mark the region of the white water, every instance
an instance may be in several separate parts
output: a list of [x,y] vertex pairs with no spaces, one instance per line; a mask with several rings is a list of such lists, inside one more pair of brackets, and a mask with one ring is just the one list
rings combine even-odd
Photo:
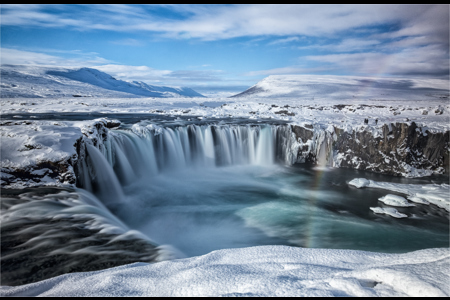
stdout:
[[[87,143],[87,155],[89,162],[82,161],[80,166],[81,180],[80,185],[87,190],[95,193],[108,202],[113,202],[124,195],[121,188],[143,177],[154,176],[160,173],[191,168],[197,169],[214,168],[219,166],[240,165],[244,164],[264,166],[273,165],[277,160],[286,161],[291,161],[290,144],[295,142],[289,126],[275,125],[254,126],[250,125],[224,125],[220,126],[208,125],[199,126],[195,125],[162,128],[151,125],[147,126],[133,125],[132,131],[120,130],[110,132],[108,139],[99,149]],[[280,140],[284,142],[275,147]]]

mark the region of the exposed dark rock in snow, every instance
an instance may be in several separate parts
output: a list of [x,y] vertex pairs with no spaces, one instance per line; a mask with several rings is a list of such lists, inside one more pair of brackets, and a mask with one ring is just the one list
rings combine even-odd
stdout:
[[[450,131],[434,133],[419,127],[413,122],[411,124],[407,123],[383,124],[381,136],[378,132],[372,132],[369,126],[363,126],[349,132],[336,127],[332,127],[334,132],[330,132],[329,128],[325,132],[325,137],[320,142],[320,137],[308,128],[294,125],[293,130],[297,139],[304,145],[299,149],[298,162],[302,161],[329,165],[335,167],[341,167],[372,171],[390,175],[411,177],[431,175],[433,173],[449,173],[449,156],[450,146],[449,141]],[[322,143],[311,148],[306,147],[305,141],[311,141],[310,145]],[[324,151],[325,155],[323,159],[319,157],[319,151]]]

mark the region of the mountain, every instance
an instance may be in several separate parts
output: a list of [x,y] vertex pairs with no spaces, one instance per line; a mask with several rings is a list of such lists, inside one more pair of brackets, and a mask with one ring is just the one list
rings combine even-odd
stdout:
[[306,100],[333,99],[366,99],[387,100],[404,99],[419,100],[433,98],[442,98],[448,99],[449,92],[448,85],[448,80],[438,79],[420,79],[400,78],[343,76],[329,75],[272,75],[265,78],[245,91],[230,97],[260,98],[275,97],[295,97]]
[[116,79],[108,74],[92,68],[78,68],[80,69],[36,66],[6,65],[1,65],[1,98],[24,97],[50,98],[55,97],[110,97],[123,98],[146,97],[205,97],[190,88],[182,87],[152,86],[140,81],[129,82]]

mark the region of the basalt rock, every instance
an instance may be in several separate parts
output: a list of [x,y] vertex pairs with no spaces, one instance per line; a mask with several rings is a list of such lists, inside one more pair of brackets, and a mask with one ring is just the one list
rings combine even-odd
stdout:
[[22,168],[2,167],[1,170],[1,187],[7,187],[24,186],[28,187],[46,185],[74,185],[76,181],[72,166],[76,160],[75,156],[58,161],[41,161],[33,165],[26,166]]
[[[381,127],[375,128],[365,125],[350,131],[335,127],[331,131],[329,126],[326,131],[322,129],[313,131],[308,128],[294,125],[293,130],[297,139],[302,145],[306,145],[305,140],[309,140],[311,144],[316,146],[308,149],[304,146],[300,148],[298,162],[322,163],[329,166],[350,168],[377,172],[396,176],[417,177],[430,175],[434,173],[440,174],[449,172],[450,132],[430,132],[424,128],[418,127],[416,123],[406,123],[385,124]],[[316,132],[323,132],[327,133],[319,140],[320,135]],[[319,154],[324,152],[327,154],[320,159]]]

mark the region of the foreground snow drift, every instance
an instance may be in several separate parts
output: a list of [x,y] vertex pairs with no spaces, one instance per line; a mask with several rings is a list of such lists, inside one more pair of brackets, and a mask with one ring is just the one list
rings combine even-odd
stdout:
[[105,296],[204,296],[208,297],[221,296],[404,296],[440,296],[445,297],[450,295],[450,249],[433,248],[402,254],[387,254],[348,250],[307,249],[282,246],[260,246],[245,248],[214,251],[205,255],[191,258],[160,262],[155,264],[137,263],[95,272],[78,273],[68,274],[31,284],[15,287],[1,287],[0,296]]

